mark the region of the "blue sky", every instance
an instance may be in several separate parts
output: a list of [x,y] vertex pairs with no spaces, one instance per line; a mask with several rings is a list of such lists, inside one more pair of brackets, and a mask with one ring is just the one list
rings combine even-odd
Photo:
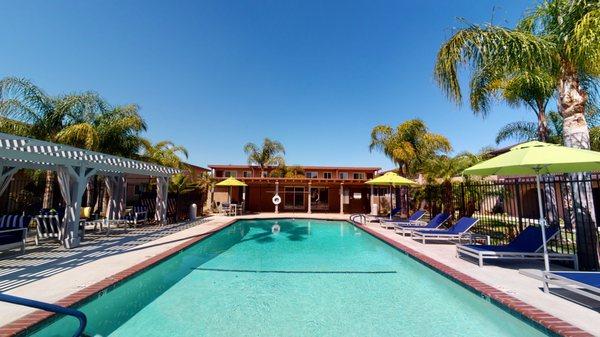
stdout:
[[459,17],[474,23],[493,22],[512,26],[533,3],[529,0],[425,1],[221,1],[5,1],[0,4],[0,76],[28,77],[51,94],[90,90],[98,92],[113,104],[138,103],[149,125],[148,137],[154,141],[169,139],[188,148],[191,162],[200,165],[212,163],[245,163],[242,146],[248,141],[261,142],[265,136],[284,142],[288,163],[312,165],[358,165],[392,167],[384,156],[368,151],[370,129],[377,124],[395,125],[409,118],[422,118],[433,131],[447,135],[456,151],[475,151],[493,143],[497,130],[507,122],[533,118],[526,110],[497,105],[486,119],[474,116],[468,106],[458,107],[444,96],[433,80],[432,71],[437,50],[460,24]]

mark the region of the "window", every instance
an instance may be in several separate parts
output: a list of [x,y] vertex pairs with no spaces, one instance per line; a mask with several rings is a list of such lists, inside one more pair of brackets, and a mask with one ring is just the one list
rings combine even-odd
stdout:
[[353,179],[362,180],[366,179],[365,178],[365,173],[363,172],[359,172],[357,173],[353,173]]
[[312,179],[316,179],[318,177],[318,173],[316,172],[306,172],[305,174],[306,178]]
[[340,172],[339,175],[339,179],[348,179],[348,173],[346,172]]
[[349,204],[350,202],[350,193],[349,189],[343,189],[343,204]]
[[248,178],[252,177],[252,172],[250,171],[245,171],[244,170],[243,175],[244,178]]
[[237,171],[224,171],[223,176],[227,178],[232,177],[237,177]]
[[353,199],[358,200],[362,199],[362,193],[358,192],[354,192],[353,195]]
[[261,177],[264,178],[268,176],[268,172],[267,171],[263,171],[261,174]]
[[284,187],[284,209],[304,209],[304,187]]
[[332,173],[330,172],[324,172],[323,174],[323,178],[326,179],[332,179]]

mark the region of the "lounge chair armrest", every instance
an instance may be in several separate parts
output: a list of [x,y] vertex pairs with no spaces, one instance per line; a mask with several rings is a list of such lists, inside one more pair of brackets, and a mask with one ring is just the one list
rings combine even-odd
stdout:
[[25,232],[27,231],[27,227],[22,227],[24,228],[18,228],[4,229],[0,229],[0,233],[10,232],[19,231],[25,231]]

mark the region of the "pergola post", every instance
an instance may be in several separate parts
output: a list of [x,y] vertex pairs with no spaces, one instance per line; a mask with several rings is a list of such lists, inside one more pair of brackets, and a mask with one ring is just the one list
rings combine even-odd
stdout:
[[312,185],[310,181],[308,184],[308,206],[307,213],[310,214],[312,213],[312,201],[311,203],[312,195]]
[[373,206],[375,202],[374,191],[374,185],[370,185],[370,211],[371,215],[376,215],[378,214],[374,214],[374,211]]
[[157,194],[156,198],[155,219],[156,221],[162,224],[166,221],[167,211],[168,189],[168,182],[169,178],[161,176],[156,178],[157,182]]
[[80,245],[79,226],[81,205],[83,194],[89,178],[96,173],[97,169],[80,166],[67,166],[59,165],[57,171],[57,175],[59,182],[61,193],[65,202],[65,213],[63,221],[63,245],[67,248],[73,248]]
[[344,214],[344,193],[344,185],[342,182],[340,185],[340,214]]
[[241,211],[243,215],[244,212],[245,214],[246,202],[246,186],[243,186],[242,189],[242,205],[243,207]]

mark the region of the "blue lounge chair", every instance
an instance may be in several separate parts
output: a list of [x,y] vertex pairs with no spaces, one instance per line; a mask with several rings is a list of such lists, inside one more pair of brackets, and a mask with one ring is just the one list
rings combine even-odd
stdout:
[[440,213],[433,217],[425,226],[419,225],[407,225],[400,223],[395,223],[395,229],[396,233],[403,235],[409,234],[413,230],[433,230],[437,229],[451,217],[451,215],[447,213]]
[[379,219],[380,223],[380,226],[384,228],[395,228],[396,225],[417,225],[421,218],[426,214],[426,210],[419,210],[415,212],[405,221],[401,221],[390,219],[381,218]]
[[[527,260],[531,259],[536,260],[543,259],[543,254],[541,251],[543,247],[542,233],[540,227],[533,226],[529,226],[513,239],[509,244],[503,245],[457,245],[457,257],[466,256],[472,257],[477,259],[480,267],[483,266],[483,259],[508,259]],[[562,260],[573,261],[577,270],[577,259],[575,254],[568,254],[548,253],[550,260]],[[547,242],[560,233],[560,228],[556,226],[551,228],[546,228],[546,236]]]
[[447,230],[411,230],[411,238],[416,240],[420,240],[422,243],[426,243],[427,240],[442,241],[452,241],[456,240],[460,241],[465,238],[470,238],[469,229],[473,227],[479,220],[474,218],[467,217],[463,217]]
[[553,271],[553,272],[544,272],[544,281],[545,285],[544,289],[547,289],[550,284],[559,286],[563,288],[578,294],[595,300],[600,302],[600,272],[563,272]]

